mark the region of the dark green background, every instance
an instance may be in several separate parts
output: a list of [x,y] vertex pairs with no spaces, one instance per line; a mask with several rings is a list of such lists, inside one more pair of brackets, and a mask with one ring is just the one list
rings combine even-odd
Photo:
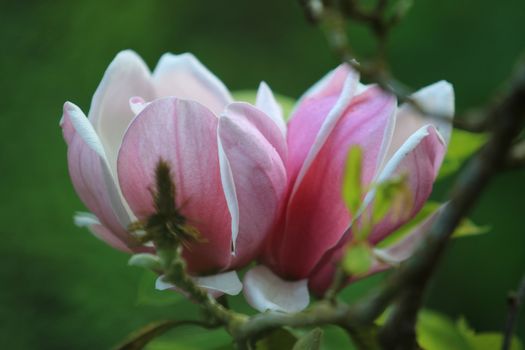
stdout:
[[[135,49],[152,68],[163,52],[193,52],[233,90],[254,89],[262,78],[276,91],[295,98],[337,63],[319,30],[307,24],[297,3],[291,0],[257,1],[92,1],[4,1],[0,5],[0,108],[2,131],[0,139],[0,238],[0,345],[6,349],[106,349],[137,327],[157,318],[188,316],[188,303],[157,307],[137,304],[137,284],[143,272],[126,266],[127,257],[109,248],[72,224],[72,213],[84,209],[74,192],[67,173],[66,150],[58,125],[64,100],[74,101],[87,112],[91,97],[107,65],[118,51],[127,48]],[[440,79],[450,80],[456,88],[458,110],[484,103],[501,85],[524,46],[525,3],[521,0],[494,1],[486,0],[454,0],[426,1],[420,0],[407,18],[393,33],[390,48],[390,58],[397,76],[411,86],[418,87]],[[459,239],[451,244],[431,289],[428,305],[455,317],[463,314],[477,330],[500,330],[505,316],[507,292],[515,286],[525,269],[525,201],[524,170],[500,175],[483,196],[472,217],[477,223],[490,225],[493,229],[489,235]],[[370,36],[361,28],[351,28],[353,44],[363,53],[369,53],[373,47]],[[436,197],[443,197],[449,184],[443,183],[436,186]],[[184,331],[179,336],[194,338],[195,333]],[[203,343],[208,338],[198,335]]]

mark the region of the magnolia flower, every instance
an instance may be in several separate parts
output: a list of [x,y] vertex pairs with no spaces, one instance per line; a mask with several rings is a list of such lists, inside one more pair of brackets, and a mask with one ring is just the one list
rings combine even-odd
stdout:
[[152,74],[138,55],[131,51],[122,51],[111,63],[94,95],[87,118],[79,107],[69,102],[65,103],[61,125],[68,148],[69,172],[76,191],[92,214],[78,214],[75,219],[77,224],[88,226],[93,234],[115,248],[130,253],[150,251],[154,248],[141,245],[135,234],[129,233],[130,224],[146,219],[155,212],[151,191],[155,184],[155,167],[161,159],[169,164],[176,191],[175,204],[190,225],[197,230],[202,239],[189,245],[183,252],[190,272],[197,283],[211,290],[235,294],[240,292],[241,284],[234,270],[248,263],[256,256],[277,212],[286,186],[284,124],[280,109],[267,85],[261,82],[255,106],[241,102],[234,102],[227,88],[191,54],[174,55],[164,54]]
[[[411,197],[405,204],[408,214],[401,218],[388,214],[372,228],[368,241],[374,247],[418,213],[429,196],[447,147],[451,132],[450,120],[454,114],[453,89],[448,82],[438,82],[415,93],[413,97],[424,110],[441,118],[423,116],[408,104],[397,107],[396,99],[376,86],[365,86],[359,83],[357,74],[346,65],[342,65],[311,88],[298,103],[289,123],[287,133],[287,159],[286,168],[288,179],[286,202],[268,238],[261,258],[262,264],[245,273],[244,292],[249,303],[259,310],[299,311],[309,304],[309,289],[319,294],[323,293],[331,283],[336,263],[341,259],[347,243],[352,236],[352,223],[359,219],[357,213],[350,213],[342,198],[343,173],[349,149],[358,145],[363,151],[362,174],[362,188],[402,175],[407,177]],[[386,260],[397,263],[407,258],[435,215],[413,230],[401,241],[386,249],[375,251]],[[377,262],[371,272],[387,268],[386,264]],[[374,194],[370,191],[364,203],[369,203]]]

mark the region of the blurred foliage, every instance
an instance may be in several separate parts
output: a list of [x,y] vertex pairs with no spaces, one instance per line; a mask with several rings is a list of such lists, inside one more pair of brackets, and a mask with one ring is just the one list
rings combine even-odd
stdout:
[[[58,125],[64,100],[74,101],[87,112],[91,97],[108,64],[118,51],[133,47],[152,68],[163,52],[193,52],[233,90],[255,89],[263,78],[276,92],[296,98],[337,63],[319,30],[307,24],[296,1],[229,1],[135,0],[25,1],[5,0],[0,2],[0,56],[3,136],[0,140],[0,164],[2,204],[0,210],[1,238],[0,338],[5,349],[106,349],[117,343],[132,331],[154,320],[197,316],[194,306],[188,302],[152,306],[137,302],[137,287],[142,276],[141,271],[126,265],[128,257],[109,248],[72,224],[72,214],[83,207],[72,188],[67,171],[66,150]],[[499,3],[487,0],[444,1],[418,1],[401,25],[392,33],[390,56],[394,72],[407,84],[417,87],[442,79],[450,80],[456,87],[458,110],[483,103],[503,84],[523,46],[522,25],[525,21],[525,3],[521,0],[509,0]],[[494,228],[490,234],[452,242],[432,287],[427,304],[455,318],[462,314],[476,330],[501,330],[505,317],[507,291],[515,286],[525,267],[522,215],[525,190],[522,171],[502,174],[492,184],[472,215],[474,222]],[[228,342],[224,331],[205,332],[193,327],[185,327],[169,333],[183,349],[199,349]],[[373,47],[370,33],[354,24],[350,29],[351,40],[359,53],[367,54]],[[329,326],[325,331],[326,348],[337,349],[349,344],[338,329]],[[352,300],[382,278],[375,276],[347,288],[343,297]],[[443,200],[451,182],[448,177],[435,186],[435,200]],[[247,308],[241,297],[230,300],[234,307]],[[518,327],[523,338],[524,323],[523,316]],[[150,348],[162,349],[162,338]]]
[[454,129],[447,151],[447,153],[439,172],[438,178],[443,178],[455,173],[460,168],[464,162],[466,160],[483,145],[487,138],[485,134],[478,134],[456,129]]
[[[455,349],[456,350],[491,350],[500,348],[503,341],[501,333],[491,332],[477,333],[468,325],[464,318],[460,319],[455,323],[449,318],[437,312],[426,310],[422,310],[419,315],[416,330],[418,335],[417,339],[419,344],[423,349],[430,350]],[[511,350],[522,350],[521,342],[517,338],[513,338],[511,346]]]
[[349,245],[341,262],[342,267],[345,272],[349,275],[356,276],[360,276],[364,275],[369,271],[373,264],[374,260],[373,252],[371,248],[367,242],[357,242]]

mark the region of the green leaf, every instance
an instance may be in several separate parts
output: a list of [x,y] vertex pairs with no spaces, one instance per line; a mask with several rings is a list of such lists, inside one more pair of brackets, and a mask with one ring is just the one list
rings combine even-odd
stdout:
[[376,185],[375,191],[376,191],[373,203],[372,216],[372,226],[380,221],[389,213],[395,218],[399,220],[410,214],[410,208],[412,208],[412,204],[413,198],[407,176],[399,176],[389,179]]
[[478,150],[485,142],[487,138],[486,134],[473,133],[454,128],[453,131],[450,143],[438,176],[438,179],[448,176],[456,172],[466,160]]
[[[460,318],[457,322],[457,328],[463,335],[470,345],[472,350],[487,350],[498,349],[501,347],[503,340],[503,336],[501,333],[491,332],[476,333],[468,324],[464,318]],[[520,341],[517,337],[513,337],[510,349],[513,350],[522,350],[522,345]]]
[[323,330],[319,328],[315,328],[300,338],[294,345],[292,350],[319,350],[321,347],[323,332]]
[[[423,349],[428,350],[441,350],[445,349],[464,350],[491,350],[501,348],[503,339],[501,333],[491,332],[477,333],[471,329],[465,319],[461,318],[455,323],[449,317],[437,312],[424,309],[419,312],[416,328],[418,345]],[[520,340],[514,336],[511,346],[511,350],[523,350]],[[375,322],[379,325],[382,325],[388,316],[389,309]]]
[[470,344],[456,326],[454,322],[447,317],[439,313],[427,310],[422,310],[419,314],[416,328],[418,344],[425,350],[441,350],[445,349],[464,350],[471,350]]
[[399,0],[395,7],[395,16],[400,19],[404,18],[409,11],[412,7],[414,2],[414,0]]
[[358,242],[349,245],[343,258],[342,262],[342,266],[345,272],[346,272],[350,275],[357,276],[362,275],[368,272],[372,266],[373,260],[373,253],[370,247],[367,242]]
[[454,238],[477,235],[482,234],[488,233],[490,231],[490,227],[488,226],[478,226],[471,220],[467,218],[463,220],[462,221],[458,227],[457,227],[452,236]]
[[296,336],[286,329],[281,328],[274,331],[264,338],[260,340],[256,343],[256,350],[288,350],[293,348],[297,340]]
[[145,271],[139,281],[137,296],[137,304],[141,305],[156,306],[163,306],[176,304],[185,299],[181,294],[174,291],[168,290],[160,291],[155,288],[155,283],[157,275],[149,271]]
[[357,346],[351,341],[346,331],[334,325],[328,325],[323,327],[324,334],[322,344],[322,348],[327,350],[331,349],[358,350]]
[[[292,111],[296,104],[295,100],[289,97],[282,95],[273,92],[274,96],[277,101],[281,106],[283,110],[283,116],[285,120],[288,120]],[[242,90],[233,92],[232,93],[234,100],[239,101],[247,102],[251,104],[255,104],[257,92],[256,90]]]
[[343,198],[347,207],[351,213],[355,215],[361,205],[361,199],[363,194],[363,190],[361,186],[362,163],[363,155],[362,149],[358,146],[352,146],[348,152],[343,181]]
[[[476,335],[468,340],[473,350],[488,350],[499,349],[501,346],[503,341],[503,337],[501,333],[491,332],[485,332]],[[522,345],[520,341],[517,337],[513,337],[510,348],[510,350],[523,350]]]

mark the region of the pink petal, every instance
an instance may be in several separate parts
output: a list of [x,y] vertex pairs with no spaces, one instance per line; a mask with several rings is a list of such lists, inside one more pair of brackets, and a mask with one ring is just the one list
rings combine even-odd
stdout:
[[[396,266],[411,257],[418,246],[425,238],[430,229],[444,209],[447,204],[443,205],[430,215],[411,231],[401,239],[390,246],[383,248],[377,248],[373,251],[378,258],[367,275],[367,276],[384,271]],[[337,250],[333,251],[330,258],[323,261],[315,270],[310,277],[309,282],[310,289],[317,295],[323,295],[330,286],[335,272],[335,266],[343,256],[345,250],[342,245]],[[352,278],[347,281],[352,282],[357,279]]]
[[417,226],[398,241],[387,247],[374,249],[374,253],[383,261],[383,266],[384,264],[395,266],[411,257],[418,246],[425,238],[430,229],[442,213],[447,204],[444,204],[432,213]]
[[96,216],[105,227],[114,235],[116,239],[122,242],[132,249],[139,249],[137,241],[126,231],[126,227],[130,223],[130,219],[119,196],[108,166],[105,152],[99,139],[91,124],[79,108],[68,101],[64,106],[64,113],[62,123],[68,144],[68,162],[70,175],[76,192],[84,203]]
[[196,58],[192,54],[188,53],[177,55],[166,53],[161,58],[154,71],[153,76],[159,97],[174,96],[183,99],[188,99],[200,102],[210,109],[218,116],[226,105],[232,101],[230,93],[221,81],[214,75]]
[[287,158],[287,146],[285,136],[280,131],[279,127],[262,111],[247,103],[241,102],[235,102],[230,104],[229,104],[223,114],[236,120],[243,120],[252,125],[266,140],[270,145],[279,155],[283,162],[285,162]]
[[350,222],[350,216],[341,196],[343,170],[349,148],[356,144],[364,150],[363,183],[368,184],[374,175],[377,165],[377,160],[385,132],[395,111],[395,99],[385,94],[378,88],[371,88],[354,99],[350,105],[343,111],[343,115],[331,129],[332,130],[300,182],[296,183],[290,198],[281,231],[275,232],[271,239],[272,246],[267,251],[267,259],[273,267],[277,265],[278,272],[283,276],[298,279],[308,276],[327,250],[334,246],[340,239]]
[[306,171],[340,118],[350,103],[355,93],[359,76],[344,65],[339,68],[322,83],[304,98],[300,102],[289,123],[287,137],[289,153],[287,167],[288,174],[291,184],[295,183],[296,179],[301,177]]
[[87,213],[77,213],[74,218],[75,224],[80,227],[88,227],[88,228],[92,234],[112,247],[118,250],[128,253],[134,253],[131,249],[111,231],[100,223],[100,221],[93,214]]
[[268,116],[273,120],[278,127],[282,134],[282,135],[286,135],[286,124],[283,117],[283,113],[282,108],[275,98],[270,88],[265,82],[260,82],[259,88],[257,92],[256,103],[257,108],[264,112]]
[[409,137],[419,129],[426,125],[432,124],[436,128],[446,144],[448,144],[450,139],[452,128],[452,119],[454,115],[454,92],[451,84],[442,80],[418,91],[411,96],[429,115],[422,115],[409,104],[406,103],[401,106],[397,114],[397,119],[392,142],[387,152],[387,159],[390,159]]
[[[419,212],[431,193],[433,184],[445,153],[445,146],[441,137],[433,126],[427,125],[412,134],[390,159],[377,177],[377,181],[381,182],[400,174],[408,174],[410,187],[413,195],[411,212],[405,218],[395,220],[389,215],[375,226],[369,238],[372,244],[376,244],[385,238],[411,219]],[[314,273],[315,277],[312,285],[315,290],[322,291],[330,282],[334,269],[334,264],[341,259],[346,244],[351,237],[351,232],[345,236],[331,249],[324,255]],[[375,193],[371,192],[365,200],[365,205],[370,204]]]
[[306,93],[301,97],[300,102],[304,99],[309,98],[314,98],[319,99],[330,96],[337,95],[341,92],[349,74],[354,74],[352,69],[349,65],[345,64],[341,64],[335,69],[331,71],[327,74],[319,81],[306,91]]
[[309,303],[309,295],[306,280],[294,281],[287,281],[282,279],[266,267],[262,265],[258,265],[249,270],[245,275],[244,280],[244,294],[247,301],[254,308],[261,312],[272,311],[285,312],[289,313],[301,311],[307,307]]
[[[237,255],[232,263],[236,266],[245,264],[257,254],[263,240],[268,232],[279,209],[286,185],[286,174],[281,153],[286,153],[284,139],[277,126],[263,113],[251,105],[244,103],[234,103],[229,105],[219,122],[219,141],[227,161],[226,170],[222,171],[224,187],[232,218],[238,218],[238,227],[233,227],[233,241],[237,246]],[[225,182],[224,176],[227,176],[226,182],[234,185],[232,190]]]
[[378,182],[403,174],[407,175],[412,197],[412,207],[408,216],[394,219],[391,215],[387,215],[387,217],[374,227],[374,229],[369,238],[373,243],[378,242],[398,228],[413,217],[422,207],[428,198],[432,190],[433,184],[442,162],[446,150],[446,146],[435,128],[431,125],[427,125],[417,131],[405,142],[388,162],[378,177]]
[[324,295],[328,289],[332,284],[336,269],[336,266],[344,256],[344,247],[347,246],[342,244],[329,251],[323,258],[309,276],[308,283],[309,288],[315,295],[320,296]]
[[139,96],[148,101],[156,97],[149,70],[143,60],[134,52],[130,50],[119,52],[107,69],[93,97],[88,117],[97,133],[106,152],[112,174],[116,176],[116,168],[117,154],[125,131],[135,115],[129,105],[129,98]]
[[126,133],[119,153],[118,164],[119,181],[124,195],[133,211],[139,218],[144,219],[153,213],[154,209],[150,189],[155,187],[154,172],[160,159],[167,161],[171,166],[173,180],[176,187],[176,203],[191,224],[199,230],[206,242],[193,244],[185,253],[191,271],[195,273],[208,273],[228,266],[230,259],[231,231],[231,220],[226,203],[220,176],[217,139],[218,119],[210,110],[198,103],[171,97],[154,101],[145,108],[133,121]]

